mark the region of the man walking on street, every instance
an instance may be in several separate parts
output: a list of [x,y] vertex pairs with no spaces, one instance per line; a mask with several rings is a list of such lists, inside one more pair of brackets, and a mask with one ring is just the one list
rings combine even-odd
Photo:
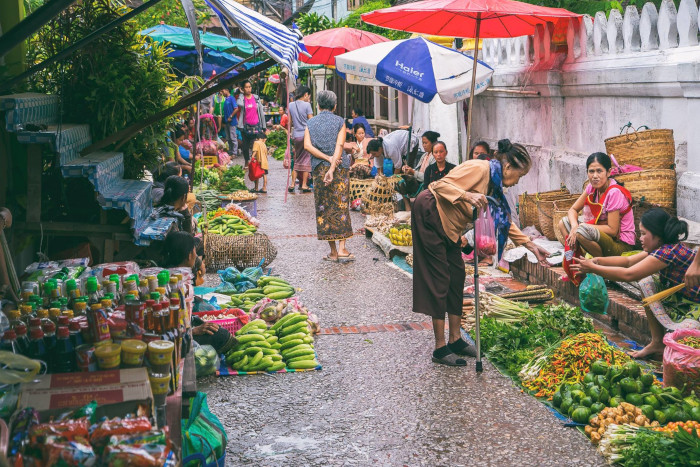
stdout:
[[238,149],[237,130],[238,122],[237,117],[240,111],[237,105],[236,100],[231,94],[229,88],[224,88],[223,92],[225,97],[224,106],[224,125],[226,138],[228,142],[229,155],[233,158],[237,157]]

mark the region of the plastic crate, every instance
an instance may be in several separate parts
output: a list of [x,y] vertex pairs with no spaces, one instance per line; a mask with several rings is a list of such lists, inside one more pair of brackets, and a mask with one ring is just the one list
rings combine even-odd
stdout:
[[[215,320],[207,321],[216,324],[222,327],[227,330],[232,334],[242,328],[245,324],[241,318],[237,317],[238,318],[231,318]],[[221,313],[221,310],[212,310],[214,311],[199,312],[195,312],[194,315],[201,318],[204,316],[215,316]],[[236,309],[242,313],[244,313],[241,309]]]
[[205,155],[204,157],[203,155],[203,160],[205,167],[210,167],[216,164],[219,164],[219,161],[218,156],[211,156]]

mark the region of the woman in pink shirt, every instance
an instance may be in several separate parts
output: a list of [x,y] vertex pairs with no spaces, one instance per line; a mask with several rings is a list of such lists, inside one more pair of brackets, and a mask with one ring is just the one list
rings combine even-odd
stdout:
[[250,159],[250,153],[254,139],[256,134],[265,131],[266,125],[263,108],[258,97],[252,93],[252,84],[246,80],[241,85],[242,92],[238,98],[237,105],[241,109],[241,113],[238,118],[238,128],[241,130],[242,142],[241,150],[243,154],[246,168]]
[[[584,191],[568,212],[568,216],[559,223],[560,230],[566,238],[566,242],[571,249],[575,249],[577,244],[594,257],[619,256],[623,253],[635,249],[636,238],[631,193],[609,176],[613,162],[607,154],[598,152],[590,155],[586,164],[589,183]],[[583,211],[581,220],[578,216]]]

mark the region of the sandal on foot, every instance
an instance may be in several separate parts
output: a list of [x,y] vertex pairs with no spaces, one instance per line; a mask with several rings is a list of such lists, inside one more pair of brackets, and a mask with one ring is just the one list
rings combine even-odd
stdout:
[[338,257],[334,258],[329,255],[327,255],[323,257],[324,262],[325,261],[334,262],[338,262]]
[[302,193],[310,193],[311,191],[311,189],[307,188],[306,189],[302,189]]
[[288,192],[290,193],[294,193],[295,189],[293,187],[289,187],[291,188],[288,188]]
[[352,254],[348,254],[350,255],[338,255],[338,260],[344,262],[348,262],[355,261],[356,257]]
[[448,349],[453,353],[461,356],[476,357],[476,350],[475,346],[469,344],[461,338],[454,342],[447,345]]
[[256,193],[267,194],[267,191],[265,190],[260,190]]
[[435,363],[441,364],[449,366],[466,366],[467,364],[466,360],[463,359],[453,353],[449,353],[441,358],[432,357],[432,361]]

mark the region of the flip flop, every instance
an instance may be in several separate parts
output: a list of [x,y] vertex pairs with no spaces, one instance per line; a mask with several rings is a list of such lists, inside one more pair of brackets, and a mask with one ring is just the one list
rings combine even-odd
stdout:
[[323,257],[324,262],[325,261],[333,262],[337,262],[340,260],[336,257],[337,258],[333,258],[329,255],[327,255]]
[[288,188],[288,192],[290,193],[294,193],[295,189],[293,187],[289,187],[291,188]]
[[267,191],[265,190],[260,190],[258,191],[257,192],[257,193],[266,194],[267,194]]
[[435,363],[441,364],[449,366],[466,366],[467,364],[466,360],[459,358],[455,353],[451,353],[441,358],[432,357],[432,361]]
[[348,254],[350,255],[338,255],[338,260],[344,262],[348,262],[355,261],[356,257],[352,254]]
[[310,193],[311,191],[311,189],[302,189],[302,192],[305,193]]

